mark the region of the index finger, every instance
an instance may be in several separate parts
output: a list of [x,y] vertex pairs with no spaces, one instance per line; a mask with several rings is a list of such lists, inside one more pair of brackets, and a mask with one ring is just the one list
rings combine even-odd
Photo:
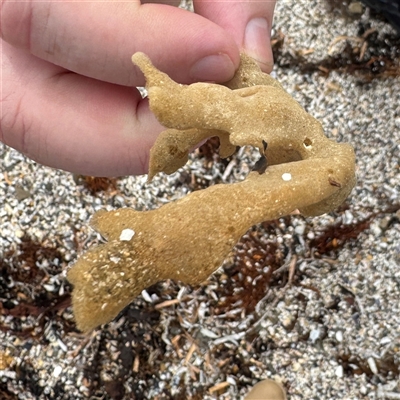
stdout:
[[32,0],[21,2],[2,0],[0,9],[1,19],[0,33],[2,38],[15,46],[21,48],[42,59],[67,69],[89,77],[113,83],[131,86],[138,86],[144,83],[143,77],[130,61],[132,54],[138,51],[145,51],[160,69],[165,71],[177,81],[185,83],[201,80],[225,81],[231,78],[239,62],[239,51],[232,37],[222,28],[203,17],[175,7],[161,4],[142,4],[137,0],[132,1],[60,2],[44,2]]

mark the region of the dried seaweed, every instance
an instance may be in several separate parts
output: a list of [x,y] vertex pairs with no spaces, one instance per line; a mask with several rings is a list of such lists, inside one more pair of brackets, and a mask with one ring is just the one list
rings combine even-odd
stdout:
[[361,78],[362,81],[370,82],[374,79],[385,79],[391,77],[396,77],[400,75],[400,37],[386,34],[380,37],[377,31],[373,30],[368,26],[360,26],[359,35],[356,37],[338,37],[345,42],[344,50],[338,54],[332,55],[327,55],[324,59],[317,61],[309,61],[300,51],[292,53],[286,51],[284,46],[285,36],[279,28],[271,41],[274,55],[275,62],[282,68],[298,68],[304,73],[308,73],[319,72],[323,74],[328,74],[332,71],[338,71],[345,74],[355,75]]
[[[43,286],[51,275],[60,273],[67,263],[55,243],[45,239],[40,242],[24,234],[19,245],[14,249],[6,252],[0,262],[0,315],[9,315],[14,317],[11,325],[0,325],[0,330],[13,334],[21,338],[30,337],[37,340],[41,335],[43,331],[37,327],[43,327],[50,317],[54,317],[57,311],[66,309],[71,303],[68,283],[64,288],[65,293],[61,295],[57,292],[48,291]],[[31,325],[27,323],[27,316],[38,317]],[[65,323],[65,331],[74,329],[71,323]],[[42,264],[46,264],[46,268],[40,268]]]
[[236,246],[236,249],[233,261],[224,267],[224,273],[219,282],[219,295],[220,299],[214,311],[217,315],[228,312],[238,306],[248,314],[254,311],[257,304],[265,295],[270,287],[273,273],[276,270],[284,263],[284,258],[282,253],[277,251],[278,247],[276,243],[271,241],[261,242],[259,238],[260,232],[256,231],[246,233]]
[[117,178],[98,177],[81,175],[74,175],[74,179],[77,185],[82,185],[88,190],[91,195],[95,195],[100,192],[105,192],[109,191],[113,192],[117,190]]
[[400,209],[400,204],[392,204],[381,211],[379,211],[371,214],[367,217],[353,223],[345,224],[341,221],[326,227],[324,231],[314,239],[310,241],[310,248],[317,250],[314,255],[322,255],[337,251],[347,244],[356,240],[360,234],[369,228],[374,219],[379,215],[387,213],[394,214]]

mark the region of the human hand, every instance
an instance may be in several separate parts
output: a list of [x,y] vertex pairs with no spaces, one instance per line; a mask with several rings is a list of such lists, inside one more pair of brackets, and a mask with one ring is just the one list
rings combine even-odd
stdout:
[[147,173],[149,151],[157,136],[164,129],[157,121],[135,87],[144,85],[144,78],[138,69],[131,64],[131,55],[138,51],[145,51],[158,67],[179,82],[209,81],[224,82],[231,78],[239,63],[239,53],[242,49],[259,61],[264,71],[269,72],[272,67],[272,55],[269,40],[269,34],[275,1],[224,1],[194,0],[195,14],[164,4],[142,4],[138,1],[109,1],[85,2],[41,1],[15,2],[1,0],[2,80],[0,140],[42,164],[82,174],[100,176],[116,176]]

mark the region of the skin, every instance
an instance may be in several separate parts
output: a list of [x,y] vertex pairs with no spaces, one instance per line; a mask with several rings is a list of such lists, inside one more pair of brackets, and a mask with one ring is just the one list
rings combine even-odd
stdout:
[[200,81],[225,82],[231,78],[239,64],[239,53],[243,50],[257,60],[264,71],[269,73],[272,68],[272,54],[270,46],[270,31],[275,1],[218,1],[194,0],[195,14],[176,8],[171,4],[142,4],[138,1],[52,2],[2,0],[0,4],[0,32],[2,48],[1,68],[2,74],[0,140],[42,164],[81,174],[100,176],[116,176],[147,173],[149,150],[160,132],[164,130],[149,109],[147,100],[143,100],[135,87],[144,85],[144,78],[141,72],[131,64],[131,55],[138,51],[145,51],[157,67],[182,84]]

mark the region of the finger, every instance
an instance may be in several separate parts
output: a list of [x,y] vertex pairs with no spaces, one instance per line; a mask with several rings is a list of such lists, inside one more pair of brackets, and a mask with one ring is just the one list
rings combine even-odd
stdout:
[[194,7],[196,12],[221,26],[232,35],[239,47],[243,49],[249,55],[258,61],[264,72],[271,72],[273,65],[273,57],[270,42],[270,34],[272,23],[275,4],[276,0],[250,1],[241,1],[235,0],[224,1],[194,0]]
[[3,42],[2,64],[3,84],[1,95],[1,122],[0,139],[6,144],[16,149],[42,164],[82,174],[100,176],[119,176],[131,174],[142,174],[147,172],[149,150],[159,133],[164,130],[149,110],[147,102],[143,100],[136,89],[106,83],[72,73],[37,58]]
[[180,5],[181,1],[179,0],[141,0],[141,4],[150,4],[154,3],[159,4],[164,4],[172,6],[177,7]]
[[4,40],[27,51],[42,59],[89,77],[117,84],[135,86],[144,84],[142,75],[131,65],[131,56],[137,51],[142,51],[149,55],[155,65],[179,82],[186,83],[198,80],[226,81],[232,77],[239,63],[239,51],[234,41],[221,27],[198,15],[171,6],[159,4],[141,4],[137,1],[55,2],[40,2],[32,0],[23,2],[1,0],[1,34]]

